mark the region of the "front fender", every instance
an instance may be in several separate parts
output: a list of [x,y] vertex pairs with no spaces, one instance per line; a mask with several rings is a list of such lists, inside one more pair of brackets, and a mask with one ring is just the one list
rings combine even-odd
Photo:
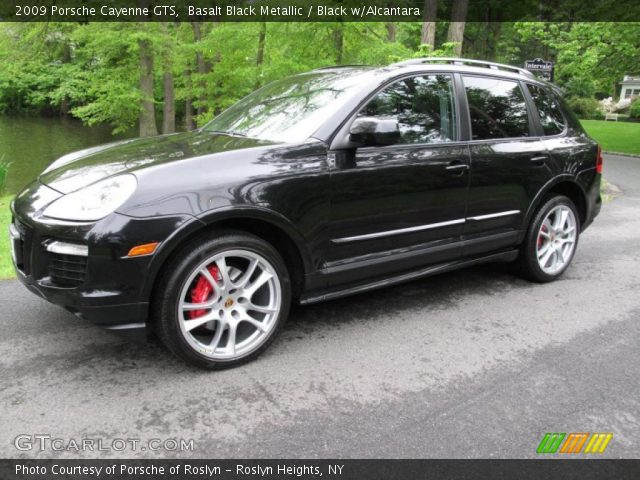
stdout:
[[312,271],[312,267],[313,263],[307,247],[308,242],[306,241],[304,236],[292,222],[283,215],[267,207],[259,205],[245,205],[243,206],[226,206],[202,213],[196,217],[206,225],[211,225],[221,221],[239,219],[252,219],[268,223],[280,230],[292,241],[300,253],[306,272]]
[[241,219],[252,219],[268,223],[280,230],[290,238],[300,253],[304,267],[307,272],[312,270],[312,261],[303,236],[284,216],[265,207],[255,206],[239,206],[235,207],[221,207],[204,213],[185,222],[167,238],[163,241],[154,255],[148,270],[148,281],[143,292],[147,299],[151,297],[153,287],[162,268],[171,255],[187,240],[207,228],[220,222]]

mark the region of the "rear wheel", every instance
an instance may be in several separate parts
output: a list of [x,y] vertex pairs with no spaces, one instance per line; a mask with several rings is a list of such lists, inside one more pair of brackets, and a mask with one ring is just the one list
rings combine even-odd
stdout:
[[560,276],[569,266],[575,253],[579,237],[580,229],[579,218],[574,204],[567,196],[557,195],[548,198],[538,210],[534,216],[529,228],[518,259],[519,269],[527,278],[540,282],[549,282]]
[[287,318],[291,299],[289,276],[282,258],[272,246],[255,236],[239,232],[226,231],[209,238],[203,238],[188,245],[167,265],[159,287],[156,302],[156,311],[160,336],[166,345],[177,355],[192,364],[206,368],[227,368],[239,365],[254,358],[267,348]]

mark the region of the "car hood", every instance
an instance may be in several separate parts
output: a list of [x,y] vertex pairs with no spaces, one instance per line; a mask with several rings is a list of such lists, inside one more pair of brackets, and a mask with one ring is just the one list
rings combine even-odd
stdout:
[[38,177],[40,182],[64,194],[71,192],[115,174],[125,173],[169,162],[177,162],[191,158],[250,148],[273,145],[274,142],[243,137],[199,131],[194,131],[125,141],[92,148],[62,157]]

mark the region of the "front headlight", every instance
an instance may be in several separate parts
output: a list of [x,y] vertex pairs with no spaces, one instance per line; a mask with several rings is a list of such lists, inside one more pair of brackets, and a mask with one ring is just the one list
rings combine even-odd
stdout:
[[53,202],[44,210],[43,214],[48,217],[65,220],[88,221],[94,221],[103,218],[114,211],[130,197],[136,189],[137,181],[134,175],[125,174],[106,179],[66,195]]

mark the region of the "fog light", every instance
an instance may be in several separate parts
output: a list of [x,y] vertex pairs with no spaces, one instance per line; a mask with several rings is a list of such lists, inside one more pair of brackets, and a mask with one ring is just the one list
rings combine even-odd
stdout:
[[88,256],[88,245],[83,245],[58,241],[54,241],[47,244],[45,248],[48,252],[65,255],[82,256]]
[[148,255],[153,254],[160,242],[154,242],[135,246],[130,249],[127,255],[129,257]]

